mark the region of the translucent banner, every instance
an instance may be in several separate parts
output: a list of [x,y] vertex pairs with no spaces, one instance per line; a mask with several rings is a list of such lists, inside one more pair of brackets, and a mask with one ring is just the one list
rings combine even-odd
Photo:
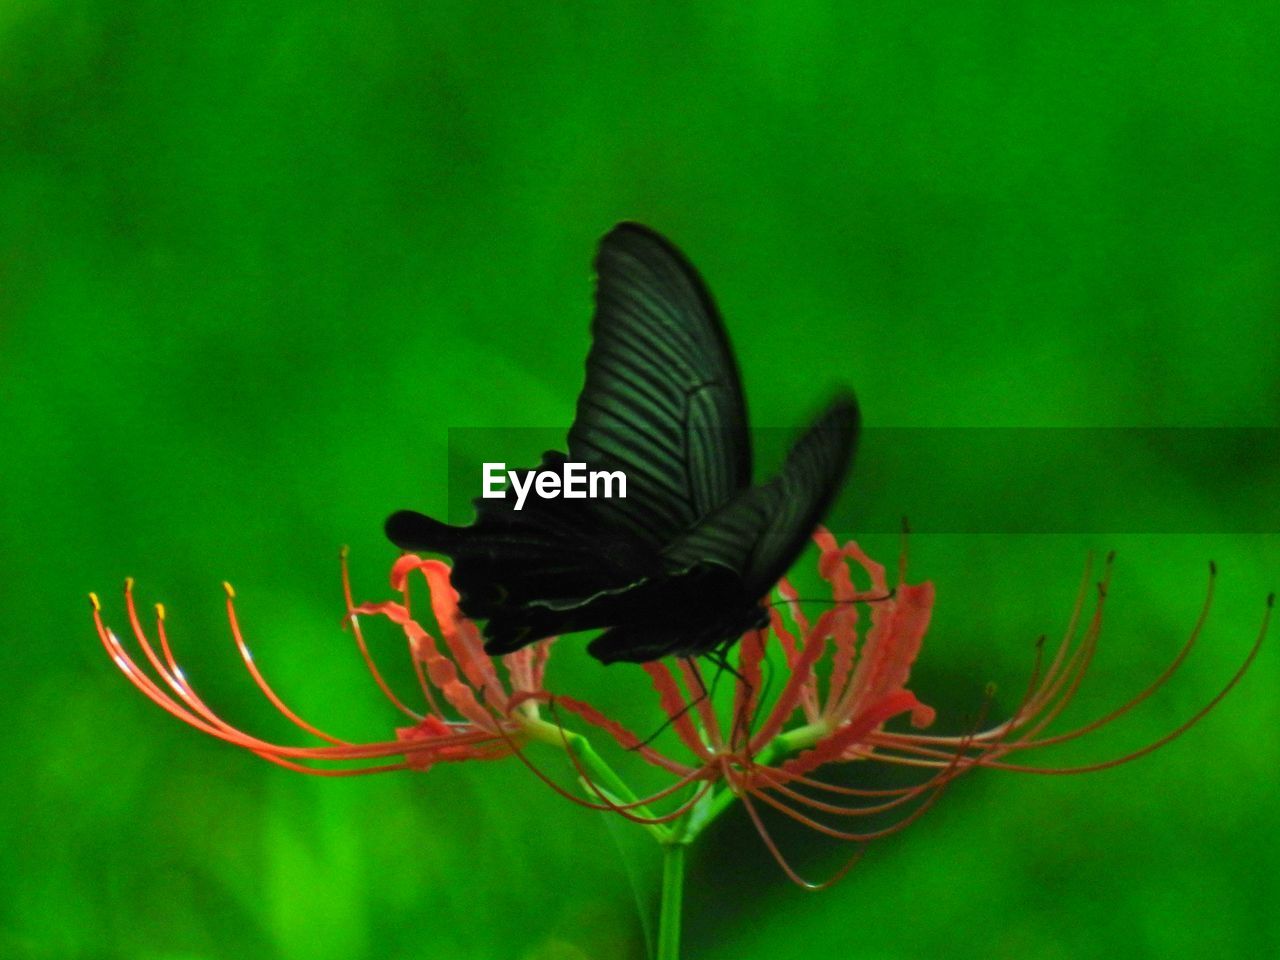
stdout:
[[[1280,533],[1280,428],[869,428],[862,431],[852,469],[825,523],[846,533],[893,532],[907,516],[914,531],[941,533]],[[475,516],[472,502],[484,490],[486,462],[515,470],[537,467],[545,450],[567,452],[565,427],[544,428],[454,428],[449,431],[449,522],[464,525]],[[763,428],[750,431],[757,484],[775,475],[802,429]],[[716,448],[713,442],[690,445],[701,450]],[[644,477],[627,478],[633,492]]]

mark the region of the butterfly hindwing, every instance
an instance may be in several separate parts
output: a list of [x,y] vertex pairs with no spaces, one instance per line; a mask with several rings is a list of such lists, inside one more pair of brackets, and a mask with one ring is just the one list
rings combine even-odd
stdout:
[[[721,564],[699,563],[674,575],[659,572],[640,576],[622,586],[601,590],[589,597],[570,601],[550,599],[535,600],[518,607],[506,604],[494,612],[485,628],[488,653],[507,653],[539,637],[604,627],[611,628],[588,650],[606,663],[618,660],[641,662],[669,653],[681,655],[706,648],[708,621],[700,615],[709,610],[736,609],[744,604],[741,577]],[[724,639],[716,624],[711,625],[714,640]],[[660,653],[648,652],[662,646]]]
[[852,394],[846,392],[837,396],[792,447],[780,473],[766,483],[744,490],[663,551],[663,565],[672,572],[700,563],[717,562],[739,573],[748,596],[761,597],[790,567],[837,494],[851,462],[859,426],[858,408]]
[[[568,607],[596,594],[660,571],[657,556],[644,544],[618,530],[600,525],[581,505],[587,501],[527,497],[522,510],[515,510],[515,495],[508,486],[505,497],[476,499],[476,521],[467,527],[450,526],[409,510],[393,514],[386,524],[389,538],[402,548],[448,553],[454,560],[452,582],[460,594],[462,611],[469,617],[486,620],[499,611],[510,613],[535,600],[555,600]],[[560,471],[564,462],[563,454],[547,452],[538,470]]]
[[845,391],[838,395],[793,446],[780,473],[767,484],[767,520],[750,553],[744,574],[745,587],[752,596],[764,596],[791,567],[839,493],[852,462],[860,424],[859,409],[852,393]]

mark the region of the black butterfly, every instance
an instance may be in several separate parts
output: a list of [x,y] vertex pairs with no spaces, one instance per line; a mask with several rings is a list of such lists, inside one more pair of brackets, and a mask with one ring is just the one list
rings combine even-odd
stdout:
[[401,548],[450,554],[463,614],[485,621],[486,652],[506,654],[548,635],[606,627],[587,650],[605,664],[707,654],[719,657],[744,633],[768,622],[762,600],[795,560],[837,493],[851,461],[860,418],[853,394],[840,392],[792,448],[779,475],[753,487],[750,443],[739,372],[718,311],[698,273],[672,243],[645,226],[622,222],[603,238],[596,260],[597,288],[586,380],[568,436],[568,455],[547,451],[538,470],[560,471],[564,461],[587,463],[588,469],[625,472],[626,499],[541,499],[531,496],[517,512],[509,486],[507,499],[477,499],[475,523],[457,528],[411,511],[396,512],[386,522],[387,537]]

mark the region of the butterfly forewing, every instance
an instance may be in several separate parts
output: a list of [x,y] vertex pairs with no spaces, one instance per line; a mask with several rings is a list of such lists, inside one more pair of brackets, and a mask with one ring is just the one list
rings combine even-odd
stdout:
[[585,381],[569,437],[569,460],[586,462],[592,470],[621,470],[627,477],[627,498],[594,501],[594,510],[601,524],[615,525],[659,550],[750,483],[751,461],[745,409],[738,370],[720,318],[707,289],[692,266],[673,246],[649,229],[636,224],[621,224],[604,237],[596,260],[597,290]]

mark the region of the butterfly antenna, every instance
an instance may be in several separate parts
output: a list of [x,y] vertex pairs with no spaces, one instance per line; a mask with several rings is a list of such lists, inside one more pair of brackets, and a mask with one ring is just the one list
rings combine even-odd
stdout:
[[722,672],[726,672],[735,677],[737,681],[751,688],[746,678],[727,660],[727,652],[732,643],[737,642],[737,637],[723,645],[705,654],[706,658],[716,665],[717,671],[712,684],[712,695]]
[[[742,673],[728,661],[728,651],[737,640],[736,637],[703,655],[717,666],[717,671],[712,684],[712,697],[717,682],[722,674],[726,672],[732,675],[745,690],[745,696],[741,699],[744,708],[754,700],[755,691],[753,686]],[[750,717],[745,716],[746,710],[739,710],[733,721],[729,738],[730,745],[736,744],[739,731],[748,732],[754,721],[754,716],[760,705],[757,701]]]

